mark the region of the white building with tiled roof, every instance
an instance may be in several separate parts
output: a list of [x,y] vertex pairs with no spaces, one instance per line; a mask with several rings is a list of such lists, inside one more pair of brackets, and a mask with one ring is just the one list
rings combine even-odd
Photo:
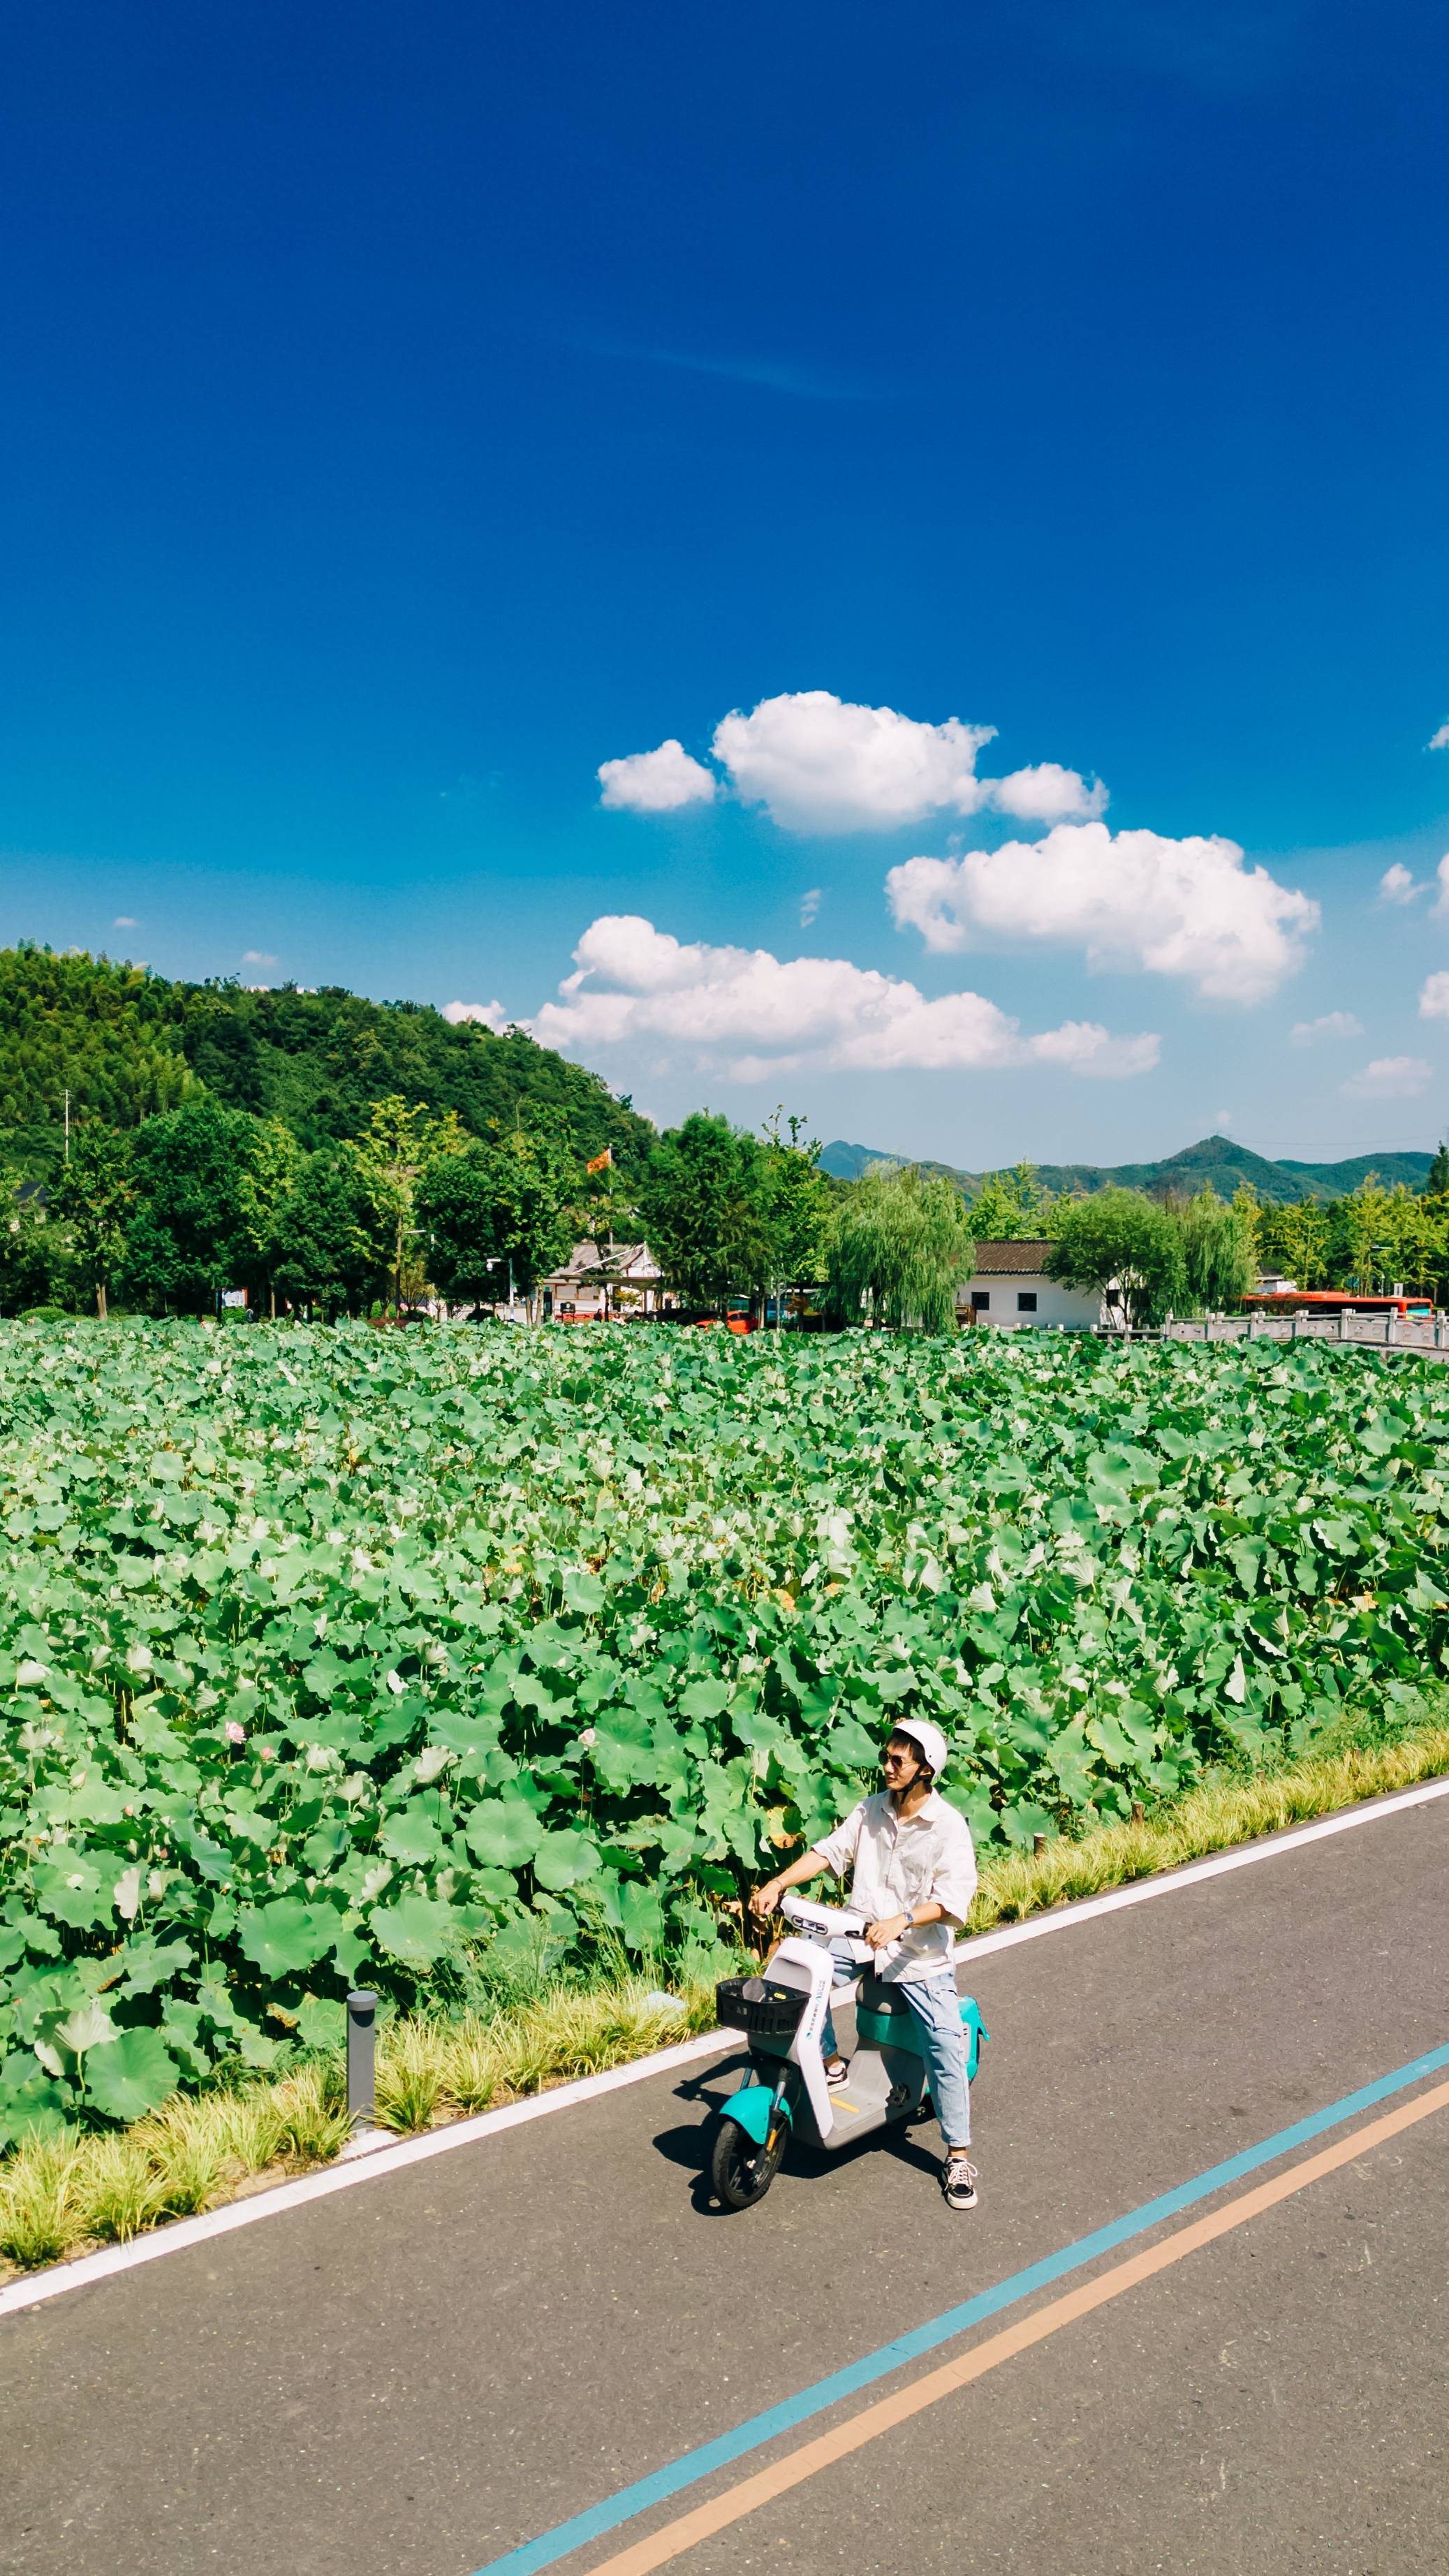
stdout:
[[598,1320],[609,1314],[654,1311],[660,1303],[660,1271],[646,1243],[597,1242],[589,1238],[576,1244],[567,1262],[542,1283],[546,1311],[559,1321]]
[[957,1290],[958,1322],[1009,1329],[1064,1327],[1088,1330],[1103,1320],[1102,1300],[1096,1292],[1068,1288],[1048,1278],[1044,1265],[1051,1245],[1048,1237],[977,1242],[975,1272]]

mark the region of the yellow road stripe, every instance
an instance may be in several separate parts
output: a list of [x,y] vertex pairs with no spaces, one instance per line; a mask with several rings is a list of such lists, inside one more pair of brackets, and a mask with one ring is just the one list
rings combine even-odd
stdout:
[[594,2567],[590,2576],[645,2576],[898,2425],[1147,2279],[1449,2105],[1448,2082],[1357,2130],[1106,2272],[835,2427]]

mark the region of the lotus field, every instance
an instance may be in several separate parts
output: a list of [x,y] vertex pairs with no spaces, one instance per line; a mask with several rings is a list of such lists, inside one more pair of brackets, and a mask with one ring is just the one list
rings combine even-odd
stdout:
[[834,1821],[869,1779],[892,1711],[929,1711],[956,1748],[948,1786],[983,1838],[1020,1843],[1169,1794],[1209,1760],[1302,1745],[1350,1696],[1403,1695],[1440,1664],[1449,1606],[1449,1375],[1319,1347],[1113,1346],[1054,1336],[755,1338],[633,1327],[564,1331],[13,1324],[0,1329],[0,2139],[61,2120],[134,2118],[174,2089],[337,2037],[347,1983],[371,1980],[399,2004],[456,1999],[510,1940],[613,1938],[634,1954],[709,1948],[768,1856]]

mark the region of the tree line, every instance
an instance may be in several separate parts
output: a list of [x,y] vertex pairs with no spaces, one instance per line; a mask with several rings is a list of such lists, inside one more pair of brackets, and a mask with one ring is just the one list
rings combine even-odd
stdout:
[[393,1093],[373,1103],[360,1133],[308,1148],[282,1118],[226,1107],[202,1090],[131,1128],[78,1118],[48,1185],[24,1181],[17,1165],[0,1177],[0,1309],[13,1314],[51,1305],[106,1314],[115,1298],[146,1313],[208,1313],[225,1291],[244,1291],[252,1311],[322,1318],[409,1309],[434,1292],[456,1307],[487,1309],[515,1299],[536,1315],[543,1283],[582,1238],[647,1242],[666,1284],[687,1311],[710,1312],[743,1297],[758,1318],[782,1318],[790,1291],[804,1291],[823,1322],[948,1331],[982,1239],[1045,1236],[1047,1274],[1093,1293],[1132,1328],[1237,1306],[1266,1262],[1284,1268],[1299,1284],[1449,1290],[1449,1155],[1442,1151],[1423,1199],[1370,1181],[1330,1208],[1265,1206],[1246,1191],[1158,1202],[1127,1188],[1053,1197],[1027,1164],[991,1177],[969,1205],[953,1181],[915,1166],[876,1165],[851,1184],[830,1178],[800,1120],[777,1113],[757,1135],[703,1110],[658,1137],[630,1169],[579,1142],[570,1118],[547,1100],[472,1135],[456,1113]]
[[633,1173],[576,1147],[565,1121],[546,1104],[479,1139],[452,1114],[394,1095],[374,1103],[361,1134],[307,1151],[283,1121],[225,1107],[203,1094],[127,1129],[84,1118],[73,1125],[59,1169],[44,1189],[9,1171],[0,1187],[0,1306],[12,1314],[51,1304],[108,1314],[114,1301],[150,1313],[209,1313],[225,1291],[244,1290],[251,1310],[323,1318],[407,1309],[434,1292],[453,1305],[485,1309],[516,1299],[537,1315],[542,1285],[582,1238],[647,1242],[666,1284],[686,1311],[716,1312],[736,1297],[780,1321],[791,1291],[806,1290],[834,1320],[943,1329],[954,1322],[956,1285],[973,1267],[969,1213],[952,1183],[911,1168],[880,1167],[852,1185],[827,1176],[800,1120],[776,1113],[756,1135],[706,1111],[661,1134]]

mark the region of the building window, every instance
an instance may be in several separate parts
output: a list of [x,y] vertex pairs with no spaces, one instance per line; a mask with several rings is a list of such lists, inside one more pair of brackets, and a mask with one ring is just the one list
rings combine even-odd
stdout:
[[1036,1313],[1038,1304],[1037,1292],[1022,1291],[1017,1294],[1017,1309],[1019,1313]]
[[977,1313],[988,1311],[990,1304],[990,1292],[982,1290],[972,1290],[971,1295],[972,1310]]

